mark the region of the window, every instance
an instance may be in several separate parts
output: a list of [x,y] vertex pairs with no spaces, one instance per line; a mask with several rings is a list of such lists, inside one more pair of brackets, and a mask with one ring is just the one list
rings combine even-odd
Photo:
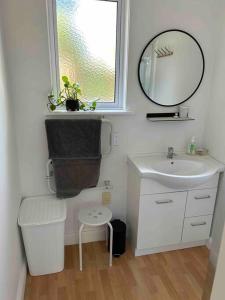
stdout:
[[91,101],[97,100],[97,109],[123,109],[126,90],[126,63],[127,55],[126,51],[127,47],[127,17],[125,0],[48,0],[49,16],[51,67],[53,89],[57,93],[60,89],[62,75],[68,76],[71,80],[79,82],[82,90],[81,100]]

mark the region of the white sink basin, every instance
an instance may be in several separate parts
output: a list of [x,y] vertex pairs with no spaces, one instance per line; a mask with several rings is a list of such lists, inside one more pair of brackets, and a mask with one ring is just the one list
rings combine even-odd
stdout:
[[223,164],[219,163],[215,160],[208,156],[201,157],[199,156],[191,156],[183,154],[175,156],[174,159],[167,159],[165,155],[151,155],[128,157],[128,162],[132,164],[138,172],[141,177],[148,177],[153,179],[168,187],[177,189],[178,188],[186,189],[184,188],[193,188],[202,184],[206,182],[214,175],[218,172],[222,172],[224,168]]

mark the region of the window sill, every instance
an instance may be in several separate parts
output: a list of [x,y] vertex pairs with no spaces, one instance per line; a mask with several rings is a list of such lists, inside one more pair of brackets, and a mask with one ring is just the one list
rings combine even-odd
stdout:
[[63,110],[57,110],[52,112],[48,111],[45,112],[45,115],[48,116],[75,116],[92,115],[97,115],[95,116],[102,115],[133,115],[134,113],[133,111],[127,110],[123,109],[125,110],[104,110],[86,111],[74,111],[74,112]]

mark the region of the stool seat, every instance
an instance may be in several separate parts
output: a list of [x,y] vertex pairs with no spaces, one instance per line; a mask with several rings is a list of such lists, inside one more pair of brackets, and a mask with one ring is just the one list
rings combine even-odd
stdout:
[[110,221],[112,217],[112,213],[107,207],[101,206],[95,206],[97,207],[89,208],[84,208],[79,211],[79,215],[78,217],[80,222],[85,225],[92,226],[100,226],[106,224]]
[[[107,224],[110,230],[110,249],[109,262],[109,266],[112,266],[112,253],[113,233],[113,228],[110,222],[112,218],[112,212],[106,207],[102,205],[97,206],[88,208],[84,208],[80,209],[78,216],[78,218],[81,224],[79,230],[79,254],[80,266],[80,270],[81,272],[83,268],[82,255],[82,233],[84,226],[88,225],[89,226],[99,226]],[[107,232],[107,227],[106,229],[106,234]]]

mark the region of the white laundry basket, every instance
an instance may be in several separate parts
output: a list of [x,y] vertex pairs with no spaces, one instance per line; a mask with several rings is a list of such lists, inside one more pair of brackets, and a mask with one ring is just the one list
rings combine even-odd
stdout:
[[33,197],[24,199],[21,205],[19,215],[18,222],[22,229],[22,232],[25,248],[30,274],[34,276],[54,273],[62,271],[64,267],[64,228],[66,216],[66,205],[64,200],[58,200],[52,196],[48,196],[44,197]]

